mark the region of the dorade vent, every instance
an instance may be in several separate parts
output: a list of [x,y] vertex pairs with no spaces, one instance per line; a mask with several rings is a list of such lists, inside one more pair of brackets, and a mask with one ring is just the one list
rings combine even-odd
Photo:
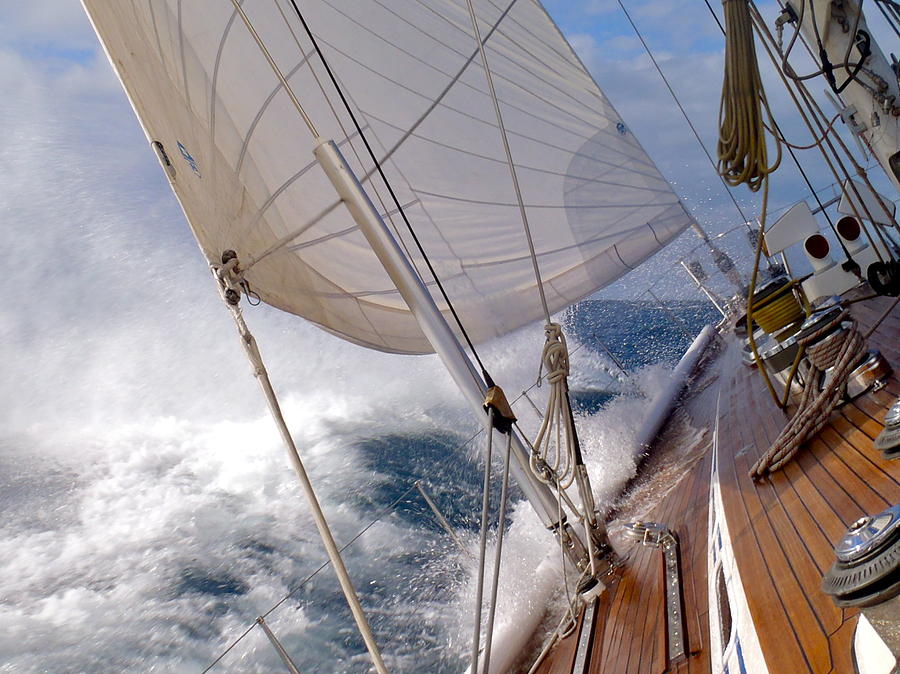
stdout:
[[834,263],[830,259],[829,253],[830,249],[830,245],[825,237],[819,233],[808,237],[804,242],[804,248],[816,271],[820,271],[820,267],[824,266],[830,266]]
[[836,226],[838,233],[845,241],[850,242],[856,241],[861,236],[861,228],[859,223],[854,217],[846,216],[839,220]]

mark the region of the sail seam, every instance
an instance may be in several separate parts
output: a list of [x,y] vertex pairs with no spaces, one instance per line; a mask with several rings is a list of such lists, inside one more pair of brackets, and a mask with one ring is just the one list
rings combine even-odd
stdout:
[[[580,210],[590,209],[602,210],[620,208],[642,208],[647,206],[647,204],[608,204],[598,205],[586,204],[582,205],[574,204],[529,204],[524,207],[531,208],[545,209]],[[482,200],[430,192],[425,190],[415,189],[414,191],[418,194],[454,201],[476,204],[496,206],[513,208],[519,205],[516,203]],[[657,204],[661,206],[677,203],[677,199],[669,204]]]
[[[545,99],[513,82],[507,82],[511,85],[534,97],[552,109],[568,116],[592,130],[607,135],[611,138],[617,138],[614,131],[614,125],[618,120],[606,116],[590,108],[584,107],[607,122],[607,126],[600,126],[577,115]],[[433,101],[430,96],[391,78],[353,57],[327,40],[321,38],[321,42],[340,55],[376,76],[428,101]],[[656,168],[652,161],[649,157],[645,160],[612,147],[605,147],[604,149],[621,154],[629,160],[650,167]],[[585,136],[580,136],[575,132],[513,105],[509,106],[542,122],[573,134],[585,140]],[[438,99],[435,104],[452,111],[493,127],[497,126],[443,102]],[[511,130],[512,135],[522,135]]]
[[[221,61],[224,50],[225,44],[231,33],[231,29],[237,16],[237,12],[234,8],[226,25],[219,42],[210,85],[211,86],[210,99],[210,140],[215,145],[216,113],[215,115],[217,96],[218,78]],[[243,3],[243,0],[238,1]]]
[[181,63],[181,70],[183,81],[185,101],[188,109],[191,110],[191,99],[188,84],[187,71],[184,46],[184,32],[182,18],[182,4],[183,0],[178,0],[177,5],[177,16],[179,44],[179,52]]
[[[285,88],[280,81],[259,108],[255,116],[242,140],[242,144],[238,160],[235,167],[235,172],[240,173],[251,137],[275,96]],[[306,64],[309,58],[314,52],[307,54],[303,52],[303,59],[297,65],[285,74],[285,79],[288,80],[299,71],[302,66]]]
[[460,331],[486,379],[490,380],[487,370],[480,357],[457,312],[443,286],[411,224],[400,204],[382,168],[358,122],[323,53],[319,47],[317,41],[298,6],[296,0],[289,0],[295,11],[325,68],[334,86],[370,155],[375,164],[375,168],[384,182],[406,225],[415,242],[451,313]]
[[[340,10],[329,3],[326,3],[335,11],[376,38],[421,64],[447,77],[451,77],[451,74],[418,57],[392,42]],[[596,124],[583,119],[547,100],[540,98],[539,99],[553,109],[573,117],[578,121],[593,129],[597,128]],[[424,32],[416,25],[404,20],[410,27],[459,56],[464,57],[464,53]],[[544,123],[552,124],[549,120],[526,109],[504,101],[505,105],[535,119]],[[527,90],[515,81],[501,75],[496,76],[507,84],[531,95],[535,93]],[[581,107],[611,123],[615,121],[582,102],[578,102]],[[459,84],[481,95],[489,96],[489,92],[484,91],[469,83],[462,80]],[[334,45],[322,39],[322,41],[337,52],[361,66],[365,66],[342,50],[336,49]],[[562,94],[568,95],[564,90],[548,82],[544,82]],[[430,97],[417,91],[410,89],[409,90],[430,100]],[[537,57],[522,47],[522,51],[537,60]],[[388,12],[400,18],[397,14],[388,8],[381,5]],[[510,39],[499,28],[496,32]],[[385,78],[399,86],[405,86],[386,77]],[[556,125],[560,129],[574,133],[564,127]],[[427,8],[438,16],[443,17],[431,8]],[[456,109],[443,104],[447,108],[456,111]],[[504,57],[505,61],[512,62],[509,58]],[[565,79],[563,75],[559,73],[560,79]],[[375,73],[383,77],[382,73]],[[586,93],[592,93],[586,89]]]
[[[578,176],[516,162],[515,166],[520,169],[582,181],[588,183],[605,185],[629,189],[670,195],[672,190],[638,185],[631,185],[582,176]],[[411,133],[410,137],[456,152],[495,163],[505,164],[505,160],[453,146],[430,137],[415,133]],[[365,116],[398,131],[404,131],[403,128],[364,110],[359,109]],[[563,151],[574,156],[582,157],[620,170],[622,166],[600,160],[595,157],[581,153],[565,151],[559,148]],[[537,140],[526,137],[530,140]],[[574,189],[578,189],[577,185]]]
[[[338,124],[345,138],[349,136],[343,122],[333,104],[311,62],[309,62],[309,70],[320,90],[331,112]],[[304,55],[304,61],[308,61],[304,50],[279,1],[275,0],[275,5],[294,41],[300,53]],[[388,208],[380,191],[374,181],[369,181],[370,187],[374,191],[383,211],[388,212]],[[360,169],[364,171],[364,164],[355,145],[351,141],[348,145],[359,163]],[[388,218],[396,233],[398,227],[389,213]],[[407,256],[411,257],[405,243],[400,239]],[[368,123],[361,128],[368,128]]]
[[[505,63],[524,72],[528,75],[556,90],[561,94],[570,98],[580,107],[587,111],[605,118],[593,108],[575,98],[568,92],[556,85],[546,80],[505,55],[499,49],[495,49],[495,53],[499,55]],[[530,52],[521,46],[501,29],[496,32],[504,37],[523,52],[542,65],[547,66]],[[463,34],[468,35],[467,30],[431,8],[426,6],[430,11]],[[507,77],[498,74],[498,78],[514,87],[522,89],[523,87]],[[539,99],[551,106],[556,107],[551,102]],[[561,80],[568,81],[565,76],[560,75]],[[590,93],[588,89],[584,89],[586,93]],[[487,43],[487,37],[483,42]],[[534,95],[530,90],[528,93]],[[615,121],[607,118],[610,121]]]

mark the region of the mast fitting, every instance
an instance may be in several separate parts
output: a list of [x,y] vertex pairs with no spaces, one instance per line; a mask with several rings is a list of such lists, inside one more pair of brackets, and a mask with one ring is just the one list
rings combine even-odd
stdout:
[[494,410],[493,427],[502,433],[507,434],[511,431],[513,425],[517,420],[506,397],[504,392],[501,387],[495,385],[487,390],[484,400],[484,406],[485,410]]

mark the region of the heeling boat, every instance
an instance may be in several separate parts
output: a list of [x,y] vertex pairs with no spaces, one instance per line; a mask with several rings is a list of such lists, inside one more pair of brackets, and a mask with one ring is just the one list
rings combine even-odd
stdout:
[[[802,82],[821,74],[858,143],[878,161],[892,187],[898,186],[898,79],[872,37],[860,3],[791,2],[768,24],[751,3],[725,2],[726,76],[723,111],[740,110],[745,131],[764,131],[747,120],[767,112],[753,53],[753,35],[774,60],[800,110],[819,126],[818,146],[842,188],[829,204],[799,202],[764,228],[758,251],[778,255],[790,271],[786,250],[804,250],[809,264],[762,286],[751,284],[747,310],[732,328],[722,331],[720,354],[697,377],[681,399],[679,419],[665,428],[641,474],[622,497],[608,529],[628,561],[608,579],[608,587],[536,670],[542,672],[897,672],[900,651],[895,633],[900,620],[898,538],[900,380],[890,365],[898,360],[898,254],[894,198],[876,193],[865,170],[827,129],[827,120]],[[720,170],[728,182],[752,184],[765,192],[773,165],[746,135],[720,136]],[[786,64],[795,42],[809,47],[817,72],[802,73]],[[683,445],[684,427],[709,435],[706,447]],[[896,4],[884,15],[897,34]],[[841,162],[850,165],[863,180],[855,184]],[[732,142],[743,142],[746,154],[728,152]]]
[[[190,223],[238,329],[315,513],[318,506],[240,305],[256,298],[302,317],[356,344],[399,353],[438,353],[477,414],[490,421],[510,444],[506,464],[574,567],[588,603],[619,565],[593,508],[562,376],[550,412],[570,441],[543,447],[557,429],[549,428],[530,441],[508,427],[513,417],[495,384],[503,379],[478,359],[478,344],[543,318],[547,321],[548,365],[563,370],[565,339],[551,326],[550,315],[605,286],[652,255],[692,222],[679,200],[538,3],[364,3],[224,2],[201,6],[165,1],[125,7],[87,1],[85,6]],[[377,670],[386,668],[323,516],[319,526]],[[491,651],[475,630],[473,667]],[[491,640],[491,615],[487,615],[484,638]],[[562,496],[565,482],[573,484],[573,496]]]

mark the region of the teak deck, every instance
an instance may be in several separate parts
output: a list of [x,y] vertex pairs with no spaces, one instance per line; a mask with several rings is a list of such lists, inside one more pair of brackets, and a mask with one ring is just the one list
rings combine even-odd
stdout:
[[[719,401],[718,469],[725,514],[737,563],[766,663],[771,674],[807,672],[843,674],[854,671],[851,647],[858,610],[838,608],[819,588],[821,579],[834,560],[833,547],[851,523],[864,514],[872,514],[900,501],[900,460],[888,463],[871,443],[881,430],[885,411],[900,394],[900,381],[896,370],[885,389],[869,393],[835,412],[819,436],[802,448],[783,470],[756,484],[747,476],[752,463],[768,448],[788,419],[772,401],[755,369],[742,366],[734,338],[730,342],[713,367],[719,367],[718,390]],[[576,674],[596,673],[710,672],[710,647],[707,593],[707,534],[712,453],[710,449],[643,519],[666,524],[680,538],[689,656],[679,662],[667,663],[661,551],[632,543],[626,551],[627,562],[598,601],[591,648],[585,669]],[[869,339],[869,349],[877,348],[900,371],[900,307],[896,307]],[[538,671],[547,674],[571,673],[579,630],[555,647]],[[852,307],[863,333],[892,305],[893,299],[879,298]],[[706,400],[705,406],[686,405],[693,427],[713,429],[716,411]]]

